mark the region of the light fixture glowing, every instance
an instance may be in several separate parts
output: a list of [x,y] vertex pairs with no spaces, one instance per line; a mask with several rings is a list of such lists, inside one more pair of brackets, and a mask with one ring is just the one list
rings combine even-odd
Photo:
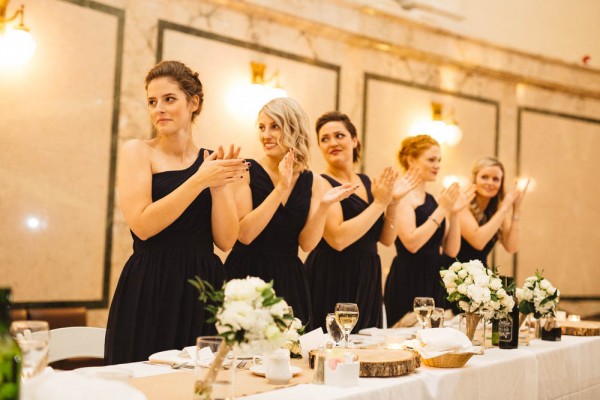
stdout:
[[35,216],[27,216],[24,221],[26,228],[32,231],[38,231],[45,227],[45,225],[43,221],[39,218]]
[[227,101],[228,106],[232,112],[247,118],[256,118],[259,111],[266,103],[275,98],[288,97],[287,92],[280,86],[278,78],[280,72],[276,71],[270,78],[265,78],[265,72],[266,68],[265,64],[255,62],[251,62],[251,82],[234,85],[228,92]]
[[458,183],[460,187],[464,189],[464,188],[468,187],[470,183],[468,178],[464,176],[450,175],[446,176],[442,179],[442,184],[444,188],[446,188],[450,186],[454,183]]
[[413,135],[426,134],[432,137],[440,144],[446,144],[449,146],[455,146],[462,140],[463,133],[452,113],[448,123],[443,117],[443,108],[441,103],[431,102],[432,120],[422,122],[417,124],[411,129],[410,134]]
[[[0,0],[0,65],[8,65],[10,66],[21,65],[30,60],[35,51],[36,45],[34,40],[28,29],[24,24],[24,8],[23,4],[11,17],[6,17],[6,11],[9,0]],[[14,20],[19,19],[18,24],[10,24]]]

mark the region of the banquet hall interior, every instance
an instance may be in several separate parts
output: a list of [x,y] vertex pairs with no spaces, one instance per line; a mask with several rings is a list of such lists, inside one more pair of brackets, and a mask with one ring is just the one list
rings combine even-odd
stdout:
[[[116,175],[122,143],[133,138],[149,139],[153,132],[148,118],[144,82],[146,72],[159,60],[181,60],[199,73],[205,90],[204,110],[193,126],[194,139],[201,147],[212,148],[233,143],[242,147],[242,157],[257,158],[261,153],[255,127],[257,111],[268,99],[285,94],[301,103],[312,123],[325,111],[339,110],[349,115],[357,126],[364,151],[358,170],[375,177],[387,165],[399,168],[395,157],[403,138],[416,132],[433,134],[441,142],[442,168],[438,181],[429,188],[437,195],[448,182],[469,183],[472,164],[480,156],[496,156],[505,164],[507,185],[530,178],[530,187],[522,205],[520,251],[511,255],[498,245],[490,258],[503,275],[514,276],[518,285],[539,269],[561,291],[560,310],[598,321],[600,314],[600,206],[599,163],[600,129],[600,1],[594,0],[13,0],[0,0],[0,95],[0,216],[0,287],[12,287],[15,308],[28,310],[86,308],[88,326],[106,327],[108,309],[121,271],[132,250],[132,237],[119,207]],[[21,45],[25,55],[12,51],[2,37],[21,4],[25,7],[18,17],[29,30],[28,47]],[[312,136],[311,169],[321,173],[326,165]],[[395,249],[379,246],[385,280]]]

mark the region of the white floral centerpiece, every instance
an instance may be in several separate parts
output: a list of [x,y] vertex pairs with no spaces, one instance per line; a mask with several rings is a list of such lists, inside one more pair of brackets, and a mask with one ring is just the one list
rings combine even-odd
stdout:
[[207,304],[206,309],[214,315],[207,322],[214,322],[219,336],[224,338],[219,348],[204,380],[195,382],[195,394],[208,397],[219,368],[230,349],[239,354],[261,354],[270,352],[279,348],[287,342],[298,340],[298,335],[297,327],[302,325],[300,321],[294,318],[288,305],[283,298],[276,296],[272,282],[268,283],[259,278],[253,277],[231,280],[225,283],[222,290],[216,290],[207,282],[197,277],[188,281],[200,291],[199,299]]
[[536,270],[536,275],[526,278],[523,288],[516,288],[516,296],[519,301],[519,311],[523,314],[533,314],[536,319],[552,316],[553,318],[559,301],[560,291],[541,275],[543,274]]
[[456,261],[447,269],[439,271],[448,296],[447,299],[452,302],[457,302],[460,309],[468,313],[476,314],[487,319],[501,317],[511,311],[515,304],[513,298],[507,294],[501,280],[494,271],[485,267],[479,260],[473,260],[463,263]]

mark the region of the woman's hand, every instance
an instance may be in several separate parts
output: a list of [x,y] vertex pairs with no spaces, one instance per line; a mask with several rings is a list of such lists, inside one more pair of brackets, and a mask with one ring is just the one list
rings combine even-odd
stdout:
[[218,150],[209,155],[207,150],[204,151],[204,161],[195,174],[194,179],[201,181],[206,187],[217,187],[238,181],[243,177],[244,173],[248,170],[249,164],[245,160],[237,158],[237,154],[239,154],[239,148],[234,151],[232,145],[229,153],[225,156],[223,148],[220,146]]
[[278,166],[279,176],[276,189],[277,188],[284,193],[291,190],[293,178],[294,169],[294,165],[295,157],[294,152],[291,148],[281,161]]
[[438,201],[439,206],[445,210],[445,211],[450,212],[453,210],[454,205],[460,194],[460,188],[458,183],[454,182],[448,188],[443,188]]
[[334,187],[325,192],[321,200],[321,204],[328,206],[335,203],[345,199],[349,197],[358,187],[349,183]]
[[513,212],[514,211],[519,209],[522,202],[526,193],[530,183],[530,179],[528,178],[524,186],[523,185],[519,185],[518,182],[515,184],[514,193]]
[[476,193],[476,189],[475,185],[470,185],[464,192],[460,192],[452,208],[452,213],[457,213],[465,208],[472,202],[475,197]]
[[375,202],[387,207],[392,200],[393,193],[394,183],[397,177],[398,173],[394,171],[391,167],[386,167],[379,177],[375,179],[373,179],[371,187],[372,194]]
[[393,187],[392,198],[392,203],[396,203],[412,190],[418,185],[422,182],[420,175],[420,171],[418,167],[411,167],[404,176],[399,176],[394,183]]

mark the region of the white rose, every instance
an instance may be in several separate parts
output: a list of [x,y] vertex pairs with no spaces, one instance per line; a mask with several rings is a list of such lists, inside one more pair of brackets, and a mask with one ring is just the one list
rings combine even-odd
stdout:
[[243,301],[252,302],[261,297],[261,292],[267,285],[262,279],[254,277],[249,277],[245,279],[235,279],[228,282],[225,287],[225,299],[234,301],[241,300]]
[[459,301],[459,308],[465,311],[470,311],[469,308],[469,303],[465,301]]
[[278,302],[270,306],[269,309],[271,315],[276,316],[281,318],[286,314],[288,313],[288,304],[283,299]]
[[455,262],[450,266],[449,270],[455,272],[460,271],[462,268],[462,264],[459,262]]
[[447,293],[450,294],[451,294],[457,291],[456,287],[450,287],[448,288],[447,289]]
[[282,334],[282,333],[276,324],[271,324],[269,325],[268,325],[264,332],[265,333],[265,337],[269,340],[273,340],[279,338]]
[[467,285],[463,283],[458,286],[457,291],[462,294],[467,294]]
[[462,270],[458,272],[458,277],[462,279],[464,279],[467,275],[468,274],[467,270],[463,270],[465,269]]
[[479,304],[482,302],[483,290],[481,287],[473,285],[469,285],[467,289],[467,296],[471,299],[476,303]]
[[477,275],[475,278],[475,284],[482,287],[487,287],[490,282],[490,280],[489,276],[485,275],[481,274],[483,275]]
[[444,276],[448,273],[448,270],[441,270],[440,272],[440,276],[443,280]]
[[500,299],[502,299],[506,297],[507,295],[506,291],[502,288],[501,288],[496,291],[496,296]]
[[464,281],[464,283],[468,285],[473,284],[473,280],[472,276],[467,276]]
[[523,289],[521,288],[516,288],[516,296],[519,301],[520,302],[525,300],[525,293]]
[[542,279],[539,284],[541,288],[547,291],[551,286],[550,282],[546,279]]
[[481,270],[485,269],[485,268],[483,264],[480,260],[472,260],[468,263],[470,267],[476,268]]
[[490,278],[489,288],[497,291],[501,289],[502,289],[502,283],[501,279],[497,278]]

